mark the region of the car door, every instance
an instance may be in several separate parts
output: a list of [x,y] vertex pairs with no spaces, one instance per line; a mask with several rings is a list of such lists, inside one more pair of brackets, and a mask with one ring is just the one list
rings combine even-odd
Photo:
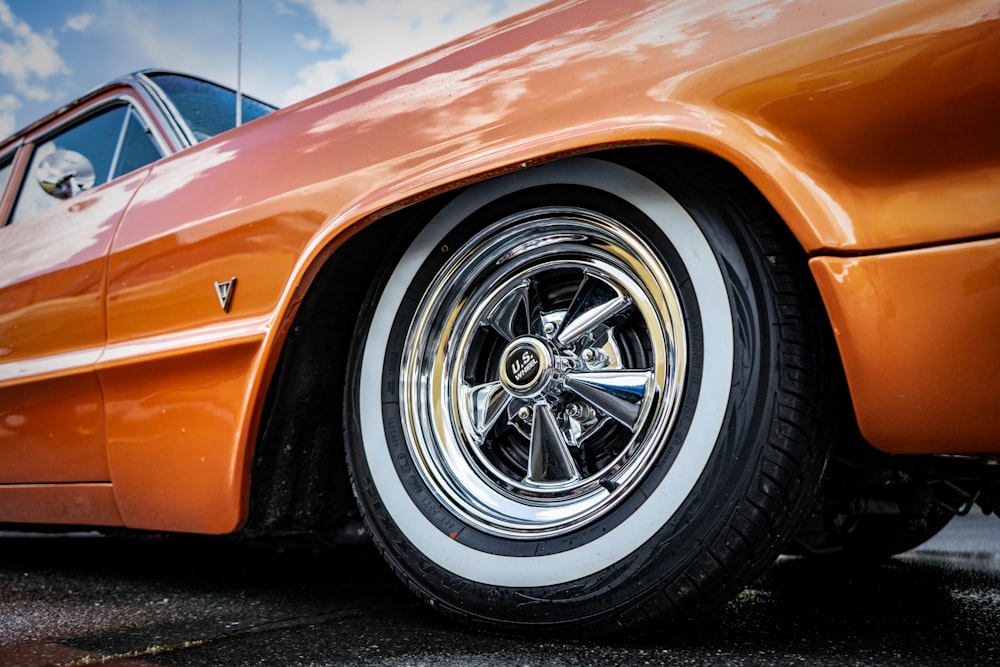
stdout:
[[[96,101],[54,130],[29,138],[22,150],[31,154],[16,161],[26,165],[16,184],[12,174],[10,186],[19,188],[0,234],[0,485],[40,483],[88,483],[109,481],[101,390],[94,366],[106,343],[105,282],[107,255],[120,218],[148,170],[136,170],[164,154],[148,123],[131,102],[119,95]],[[0,506],[0,520],[21,520],[25,517],[7,516]]]

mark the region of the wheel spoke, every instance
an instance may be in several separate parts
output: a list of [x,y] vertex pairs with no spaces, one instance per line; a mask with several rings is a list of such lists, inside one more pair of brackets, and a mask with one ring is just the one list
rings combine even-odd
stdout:
[[634,431],[641,411],[643,401],[652,383],[653,375],[651,371],[633,370],[623,371],[570,372],[565,376],[565,386],[626,427]]
[[632,301],[615,286],[590,274],[585,275],[567,311],[556,340],[559,345],[567,347],[584,334],[592,333],[601,325],[630,306]]
[[473,422],[472,426],[477,444],[481,444],[485,438],[485,434],[494,426],[499,418],[505,413],[512,398],[503,388],[500,382],[496,381],[472,387],[465,387],[465,398],[469,414]]
[[525,481],[536,483],[550,483],[571,482],[580,479],[580,474],[569,450],[568,444],[549,406],[543,403],[536,403],[534,407],[530,442],[528,474]]
[[508,294],[488,315],[487,322],[502,336],[508,341],[530,333],[531,311],[531,285],[530,281],[524,281]]

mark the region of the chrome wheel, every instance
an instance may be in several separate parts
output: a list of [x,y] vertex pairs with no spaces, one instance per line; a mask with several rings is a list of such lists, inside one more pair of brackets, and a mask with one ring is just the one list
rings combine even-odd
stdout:
[[619,504],[645,477],[665,446],[680,397],[685,368],[685,329],[673,280],[656,253],[637,235],[611,217],[581,208],[539,208],[502,219],[484,229],[461,247],[439,271],[423,295],[408,331],[400,377],[400,404],[405,438],[425,482],[446,509],[481,531],[509,538],[535,538],[566,533],[594,521]]

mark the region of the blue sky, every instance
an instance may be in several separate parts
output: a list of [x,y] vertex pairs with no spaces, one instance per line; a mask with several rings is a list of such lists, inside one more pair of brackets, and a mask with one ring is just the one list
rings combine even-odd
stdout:
[[[239,0],[0,0],[0,138],[106,81],[134,70],[156,67],[185,71],[235,87],[237,75],[237,23]],[[244,91],[275,104],[286,105],[536,5],[543,0],[242,0],[242,79]]]

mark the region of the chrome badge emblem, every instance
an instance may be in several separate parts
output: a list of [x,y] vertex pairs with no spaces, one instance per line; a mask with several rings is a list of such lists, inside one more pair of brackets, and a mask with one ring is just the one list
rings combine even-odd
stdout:
[[531,383],[539,373],[539,357],[537,353],[529,347],[519,350],[520,355],[514,354],[508,358],[506,371],[508,378],[512,378],[514,384],[521,385],[527,385]]
[[236,284],[238,278],[234,277],[229,280],[224,282],[214,282],[216,294],[219,300],[220,305],[225,312],[229,313]]
[[520,398],[527,398],[540,394],[547,387],[553,371],[553,363],[551,355],[545,343],[539,339],[529,336],[524,336],[513,341],[504,352],[499,370],[501,384],[510,393]]

